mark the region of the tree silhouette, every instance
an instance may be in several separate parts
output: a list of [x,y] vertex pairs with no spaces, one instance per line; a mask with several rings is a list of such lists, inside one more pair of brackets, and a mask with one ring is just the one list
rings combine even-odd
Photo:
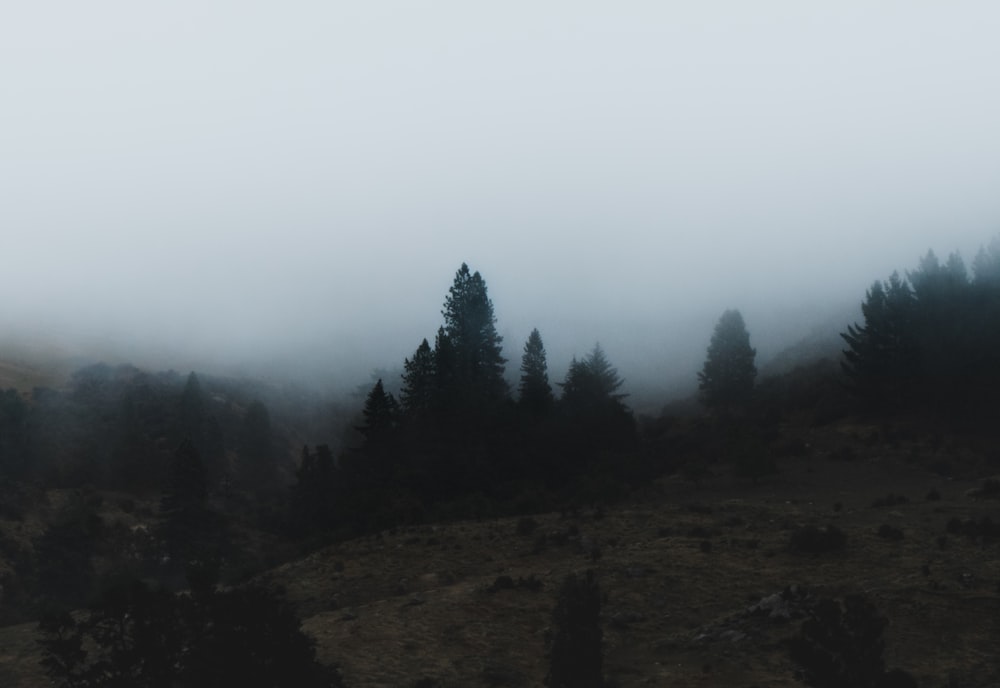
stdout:
[[886,283],[876,281],[868,291],[861,309],[866,323],[862,326],[852,325],[841,336],[850,347],[844,351],[842,366],[856,393],[874,402],[892,401],[898,403],[905,397],[917,372],[916,305],[915,297],[908,284],[895,271]]
[[832,599],[823,599],[810,611],[799,632],[789,643],[791,659],[797,665],[800,678],[808,685],[818,688],[916,688],[916,682],[909,673],[899,669],[886,672],[883,657],[885,643],[881,635],[889,622],[865,596],[856,594],[847,596],[842,603]]
[[738,310],[728,310],[723,313],[714,330],[707,352],[706,360],[698,377],[704,403],[710,408],[726,412],[747,403],[753,391],[756,374],[755,359],[756,351],[750,346],[748,333],[742,316]]
[[558,385],[562,388],[562,395],[558,403],[563,461],[557,473],[560,474],[581,469],[588,458],[594,458],[602,451],[624,448],[635,440],[635,423],[631,412],[623,401],[628,396],[617,391],[624,383],[598,343],[586,358],[572,360],[564,381]]
[[356,429],[364,436],[368,444],[383,443],[388,439],[395,427],[398,416],[398,405],[393,396],[385,391],[381,377],[368,395],[363,409],[364,425]]
[[608,360],[600,344],[596,344],[589,355],[581,360],[573,359],[569,368],[564,382],[560,384],[562,391],[561,402],[565,409],[575,415],[584,415],[605,413],[610,410],[624,409],[623,399],[629,395],[616,392],[623,383],[616,370]]
[[601,592],[592,571],[588,571],[585,577],[581,578],[571,573],[563,582],[553,614],[554,633],[550,655],[550,669],[545,682],[548,688],[600,688],[604,687],[603,672],[602,639],[603,634],[599,622],[601,603]]
[[552,390],[548,379],[546,353],[538,328],[532,330],[525,345],[520,369],[521,373],[519,389],[519,403],[524,410],[534,417],[543,415],[552,407],[554,400]]
[[479,272],[472,273],[464,262],[457,273],[446,297],[443,312],[444,330],[454,352],[454,386],[452,398],[458,400],[460,404],[481,407],[500,400],[507,395],[507,387],[503,376],[506,360],[502,355],[502,338],[497,332],[493,305],[488,296],[486,284]]
[[407,415],[412,418],[420,418],[428,416],[434,408],[435,401],[436,377],[435,356],[427,340],[423,339],[411,358],[404,360],[403,386],[401,392],[402,405]]

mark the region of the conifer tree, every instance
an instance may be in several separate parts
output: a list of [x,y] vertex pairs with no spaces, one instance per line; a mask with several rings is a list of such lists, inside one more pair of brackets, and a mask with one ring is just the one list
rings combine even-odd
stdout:
[[707,356],[702,371],[697,374],[704,403],[711,408],[727,411],[747,403],[753,391],[756,374],[755,359],[756,351],[750,346],[748,333],[742,316],[738,310],[728,310],[723,313],[714,330],[707,352]]
[[382,380],[380,377],[367,397],[363,410],[364,425],[357,428],[369,444],[373,444],[385,442],[394,429],[397,421],[398,413],[398,405],[391,393],[385,392]]
[[433,384],[433,404],[436,411],[441,412],[448,410],[449,397],[453,392],[456,375],[456,358],[453,344],[444,326],[438,328],[433,351],[434,379]]
[[493,305],[488,296],[486,284],[479,272],[472,273],[464,262],[457,273],[445,301],[443,312],[445,323],[444,328],[454,352],[455,398],[464,400],[475,405],[498,401],[506,396],[507,387],[503,376],[506,360],[502,355],[502,338],[497,332]]
[[417,418],[425,416],[431,412],[435,400],[436,374],[435,355],[425,338],[416,350],[412,357],[404,360],[404,369],[401,396],[403,408],[408,416],[412,418]]
[[520,406],[533,415],[542,415],[552,406],[554,399],[551,387],[548,380],[546,352],[538,328],[532,330],[524,347],[521,366],[521,375],[519,389],[520,396],[519,400]]
[[573,413],[591,413],[605,411],[611,409],[624,409],[623,399],[629,395],[616,392],[623,383],[616,368],[612,366],[599,343],[594,346],[589,355],[581,360],[573,358],[564,382],[559,384],[562,388],[562,404]]
[[876,281],[867,292],[862,308],[865,324],[849,326],[847,332],[840,335],[850,347],[843,354],[842,368],[850,380],[855,392],[873,402],[891,401],[895,403],[902,401],[917,374],[918,348],[916,321],[916,301],[909,285],[894,272],[886,283]]

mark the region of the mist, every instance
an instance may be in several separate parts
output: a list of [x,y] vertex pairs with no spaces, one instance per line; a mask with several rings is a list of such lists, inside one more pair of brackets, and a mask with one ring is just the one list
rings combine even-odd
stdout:
[[515,374],[525,338],[537,326],[545,341],[554,380],[599,340],[635,395],[661,387],[665,396],[690,389],[716,319],[727,308],[741,308],[761,361],[814,331],[846,326],[872,281],[911,267],[926,250],[971,256],[1000,229],[996,189],[1000,187],[1000,92],[989,86],[1000,81],[1000,9],[990,3],[841,3],[825,7],[795,3],[573,3],[481,5],[374,2],[363,4],[182,2],[155,8],[120,1],[48,9],[31,3],[4,10],[0,28],[0,63],[5,65],[4,127],[0,127],[0,223],[5,259],[0,276],[0,338],[9,346],[51,346],[71,356],[107,357],[164,367],[217,369],[292,377],[351,389],[379,367],[393,369],[439,327],[443,299],[461,262],[482,273],[495,306],[509,371]]

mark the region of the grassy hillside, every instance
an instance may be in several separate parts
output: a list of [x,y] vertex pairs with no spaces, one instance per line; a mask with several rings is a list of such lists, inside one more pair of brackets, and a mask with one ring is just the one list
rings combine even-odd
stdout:
[[[1000,634],[1000,541],[948,531],[949,520],[1000,522],[1000,501],[976,490],[993,463],[989,439],[950,436],[913,425],[877,426],[845,421],[825,427],[783,428],[783,441],[800,449],[779,461],[780,472],[756,485],[731,477],[724,457],[718,457],[701,489],[677,476],[663,477],[622,505],[571,512],[399,528],[332,545],[263,573],[258,580],[283,586],[316,641],[321,660],[339,663],[347,686],[436,686],[539,686],[547,670],[546,647],[559,585],[568,572],[595,570],[605,600],[602,611],[606,675],[613,686],[799,686],[784,643],[799,628],[801,609],[815,599],[863,592],[891,622],[886,634],[886,665],[910,670],[923,686],[987,686],[1000,684],[1000,660],[995,651]],[[45,685],[37,667],[33,623],[0,629],[0,675],[3,685]],[[796,552],[789,545],[793,532],[809,525],[835,525],[848,536],[845,550],[816,554]],[[795,585],[786,606],[793,618],[782,618],[776,596]],[[878,535],[883,525],[902,531],[901,540]]]
[[[351,686],[406,686],[428,677],[441,686],[538,686],[546,673],[546,645],[558,585],[568,572],[594,569],[606,599],[602,613],[607,677],[617,686],[798,686],[783,642],[800,624],[747,613],[753,605],[794,585],[811,598],[864,592],[891,621],[887,636],[886,665],[910,670],[924,686],[952,685],[985,686],[1000,683],[1000,662],[994,650],[1000,635],[1000,544],[945,533],[948,520],[1000,517],[1000,502],[967,496],[977,481],[945,478],[905,459],[912,447],[854,446],[856,439],[876,429],[846,426],[809,435],[813,455],[783,461],[781,475],[757,488],[720,476],[700,491],[676,478],[663,479],[650,494],[623,507],[575,514],[537,514],[533,533],[518,535],[518,518],[395,530],[334,546],[266,574],[265,579],[284,585],[306,618],[305,627],[318,640],[322,658],[340,663]],[[844,552],[810,555],[789,550],[790,533],[804,524],[835,524],[848,535]],[[903,530],[903,540],[891,541],[877,535],[882,524]],[[873,507],[890,492],[909,502]],[[493,591],[499,576],[510,576],[516,587]],[[516,584],[519,579],[540,581],[540,591]],[[856,448],[853,461],[837,460],[846,447]],[[934,490],[941,499],[925,499]]]

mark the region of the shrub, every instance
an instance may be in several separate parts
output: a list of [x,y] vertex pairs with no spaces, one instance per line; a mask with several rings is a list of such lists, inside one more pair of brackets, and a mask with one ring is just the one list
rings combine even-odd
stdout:
[[882,634],[889,621],[879,614],[874,605],[861,595],[850,595],[842,603],[824,598],[811,610],[798,635],[791,640],[789,646],[792,661],[797,665],[799,677],[806,683],[817,688],[915,688],[916,683],[908,673],[899,669],[886,672],[884,668]]
[[550,688],[602,688],[604,684],[603,678],[602,633],[599,623],[601,596],[599,587],[592,571],[588,571],[584,578],[571,573],[563,582],[553,614],[554,632],[550,655],[550,668],[545,684]]
[[239,685],[245,687],[340,686],[339,676],[316,662],[313,641],[301,631],[299,620],[281,596],[262,588],[233,589],[222,592],[207,589],[193,595],[175,595],[163,589],[154,590],[137,581],[108,590],[86,618],[77,620],[67,613],[45,617],[40,623],[43,663],[50,678],[69,686]]

